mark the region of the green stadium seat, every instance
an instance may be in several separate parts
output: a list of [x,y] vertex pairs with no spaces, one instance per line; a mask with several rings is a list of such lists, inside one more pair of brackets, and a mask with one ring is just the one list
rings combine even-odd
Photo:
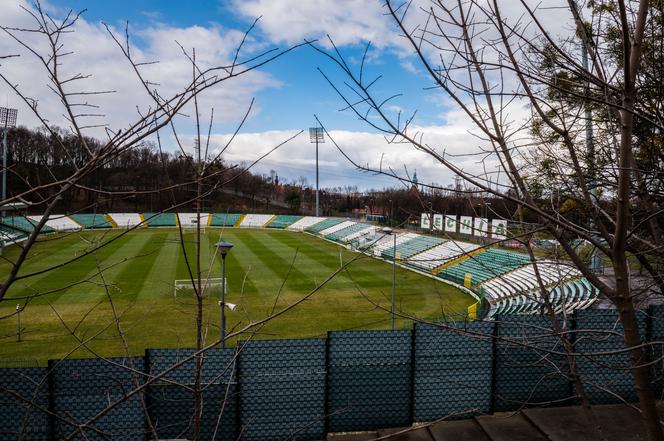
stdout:
[[82,214],[78,213],[70,215],[70,217],[85,228],[90,229],[111,228],[112,226],[106,219],[102,214]]
[[143,217],[149,227],[173,227],[177,226],[177,219],[175,213],[148,213],[143,213]]
[[296,222],[302,218],[302,216],[294,215],[276,215],[274,219],[267,225],[267,228],[284,229]]
[[212,218],[210,222],[210,226],[227,227],[233,227],[240,218],[242,214],[232,213],[213,213]]

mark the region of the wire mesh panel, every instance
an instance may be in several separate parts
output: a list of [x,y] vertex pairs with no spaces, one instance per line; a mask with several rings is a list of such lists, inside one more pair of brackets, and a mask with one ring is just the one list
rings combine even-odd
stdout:
[[312,440],[324,438],[325,372],[325,340],[308,339],[296,340],[252,341],[242,345],[240,360],[240,382],[242,438],[250,441],[284,439]]
[[[649,358],[653,363],[651,370],[651,380],[656,398],[661,399],[664,392],[664,346],[660,344],[650,346],[650,354]],[[664,306],[660,305],[651,307],[650,314],[650,330],[649,341],[653,342],[664,341]]]
[[328,396],[329,432],[371,430],[386,427],[395,427],[411,425],[411,349],[412,333],[408,331],[361,331],[357,332],[330,332],[328,336]]
[[563,345],[552,329],[551,322],[547,317],[510,315],[496,317],[497,334],[495,359],[495,388],[494,411],[516,410],[524,406],[535,406],[547,404],[560,405],[571,398],[572,392],[571,383],[566,379],[569,369]]
[[[111,438],[127,440],[144,440],[146,435],[144,414],[138,393],[126,399],[127,393],[135,389],[135,379],[142,384],[143,378],[140,372],[144,366],[143,357],[132,358],[133,367],[140,373],[131,373],[127,359],[96,359],[64,360],[51,363],[53,376],[53,398],[55,414],[63,417],[71,423],[82,423],[106,409],[118,400],[124,400],[84,429],[85,438],[79,433],[74,439],[98,440]],[[74,431],[75,427],[60,419],[55,419],[56,439],[62,439]]]
[[492,356],[492,343],[493,323],[475,322],[471,323],[447,324],[445,329],[429,325],[415,324],[415,352],[414,421],[431,421],[445,416],[456,417],[463,417],[469,414],[490,412],[491,406]]
[[47,370],[43,368],[7,368],[0,370],[0,424],[0,440],[5,441],[21,439],[28,441],[35,440],[47,440],[49,436],[49,418],[46,412],[48,408],[48,393]]
[[[156,376],[162,374],[178,364],[183,364],[164,375],[150,386],[149,398],[151,419],[158,435],[162,439],[192,438],[194,414],[194,386],[196,367],[196,361],[192,357],[194,350],[147,350],[147,358],[151,375]],[[202,354],[201,385],[201,439],[229,440],[236,439],[236,415],[235,349],[211,349]]]
[[[616,310],[587,310],[577,311],[575,323],[576,331],[576,352],[583,354],[578,359],[579,371],[582,377],[586,392],[592,404],[603,404],[620,403],[624,400],[635,402],[637,398],[633,378],[630,369],[629,354],[625,352],[610,354],[604,353],[625,349],[623,329]],[[639,330],[642,341],[646,340],[646,314],[637,311],[637,315]]]

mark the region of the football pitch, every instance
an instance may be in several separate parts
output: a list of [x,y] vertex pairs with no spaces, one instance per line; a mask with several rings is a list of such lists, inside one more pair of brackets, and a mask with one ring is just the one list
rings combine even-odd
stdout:
[[[0,319],[0,361],[7,363],[42,363],[50,358],[124,355],[124,346],[114,319],[114,308],[131,353],[140,356],[146,348],[195,347],[196,308],[193,293],[184,289],[174,296],[174,280],[189,278],[189,269],[196,271],[195,234],[184,235],[187,260],[183,251],[178,229],[168,229],[142,229],[126,233],[120,230],[88,231],[43,237],[30,253],[18,276],[35,275],[15,282],[0,305],[0,316],[5,317],[31,297],[20,316],[22,342],[17,342],[18,317]],[[221,278],[221,258],[215,254],[214,244],[221,240],[235,244],[226,259],[227,302],[237,304],[236,310],[226,313],[228,332],[259,320],[303,297],[339,269],[342,264],[347,266],[303,303],[240,339],[324,337],[329,330],[390,329],[391,264],[365,256],[307,234],[276,230],[208,228],[201,238],[201,267],[204,277]],[[399,312],[426,319],[438,319],[442,316],[464,314],[474,299],[454,287],[401,268],[396,269],[396,307]],[[205,298],[203,319],[209,344],[219,336],[219,286],[215,286]],[[108,245],[63,267],[43,272],[92,249],[95,243],[114,239]],[[15,260],[19,253],[17,245],[5,249],[5,258]],[[5,279],[10,267],[4,259],[0,264],[0,276]],[[407,320],[397,319],[397,328],[411,326]]]

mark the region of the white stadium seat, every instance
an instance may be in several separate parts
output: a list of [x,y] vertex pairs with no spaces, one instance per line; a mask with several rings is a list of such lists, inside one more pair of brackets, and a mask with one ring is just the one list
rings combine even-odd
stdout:
[[423,252],[410,257],[407,261],[410,265],[417,267],[424,270],[430,271],[447,262],[464,254],[479,248],[479,245],[458,241],[450,240],[446,242],[429,249]]
[[247,228],[261,228],[272,219],[275,215],[263,214],[247,214],[244,218],[239,226]]
[[307,228],[327,219],[326,217],[305,216],[287,227],[286,230],[297,231],[301,231]]
[[[45,225],[57,231],[77,231],[82,229],[82,226],[65,215],[50,215]],[[32,221],[37,222],[41,221],[43,216],[36,216],[32,215],[26,217]]]
[[344,237],[344,241],[348,242],[363,236],[371,233],[375,231],[375,227],[371,225],[367,225],[366,227]]
[[135,227],[142,224],[141,216],[137,213],[107,213],[120,228],[130,228]]
[[[382,252],[387,249],[393,247],[394,243],[394,239],[392,235],[388,235],[384,234],[382,238],[378,240],[371,246],[371,250],[375,256],[381,256]],[[409,240],[413,239],[419,235],[412,233],[402,233],[397,235],[396,241],[397,247],[402,243]],[[379,237],[382,233],[379,233]]]
[[331,227],[321,231],[318,234],[322,236],[326,236],[327,235],[351,226],[355,224],[357,222],[349,221],[344,221],[342,222],[337,224]]
[[[183,227],[195,227],[197,219],[197,213],[177,213],[180,225]],[[210,217],[210,213],[200,213],[200,226],[207,226]]]

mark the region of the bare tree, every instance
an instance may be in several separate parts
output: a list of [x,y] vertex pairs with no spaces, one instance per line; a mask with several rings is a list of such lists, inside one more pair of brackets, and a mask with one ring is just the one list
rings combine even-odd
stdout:
[[[374,87],[380,77],[368,77],[364,61],[355,71],[336,47],[330,52],[316,46],[317,50],[335,62],[348,79],[343,89],[323,74],[350,110],[399,148],[416,148],[479,190],[518,205],[520,217],[527,211],[534,222],[532,231],[545,231],[561,245],[567,259],[614,304],[619,314],[644,423],[649,439],[664,440],[650,383],[646,351],[637,324],[635,308],[644,295],[630,283],[630,261],[637,260],[650,277],[649,292],[662,295],[661,160],[643,161],[644,157],[651,158],[653,138],[662,138],[661,104],[654,104],[661,89],[649,87],[653,72],[662,72],[661,35],[658,24],[662,5],[646,1],[564,2],[551,9],[534,6],[524,0],[505,6],[502,2],[473,0],[437,0],[421,5],[386,0],[385,9],[423,68],[433,89],[452,100],[472,123],[479,148],[472,156],[484,166],[475,174],[461,168],[458,156],[448,155],[443,148],[427,143],[427,133],[417,130],[415,115],[390,116],[385,107],[400,95],[379,96]],[[611,264],[611,277],[599,278],[573,241],[582,239]],[[571,27],[557,31],[545,17],[553,11]],[[371,170],[404,180],[411,180],[390,169]],[[546,300],[547,291],[542,285],[542,297]],[[498,172],[493,172],[492,164],[499,164]],[[528,115],[519,110],[526,106]]]
[[[31,209],[44,214],[25,240],[21,242],[18,257],[10,262],[10,272],[0,285],[0,300],[21,300],[21,313],[34,298],[47,296],[50,292],[36,292],[22,298],[7,296],[10,288],[18,282],[68,266],[87,256],[93,256],[139,226],[93,238],[83,253],[35,272],[22,271],[54,210],[65,200],[80,191],[106,199],[165,194],[170,196],[169,211],[197,202],[194,255],[185,246],[192,238],[180,229],[179,240],[194,292],[196,340],[195,353],[156,375],[150,376],[132,365],[130,348],[122,323],[122,313],[114,307],[111,285],[103,274],[108,270],[97,260],[97,273],[111,306],[113,319],[102,329],[114,329],[124,348],[127,364],[121,365],[100,356],[89,344],[100,335],[84,338],[78,337],[75,327],[70,327],[53,307],[63,326],[78,342],[72,351],[82,349],[115,367],[128,370],[133,379],[132,390],[87,421],[78,421],[66,415],[52,415],[71,431],[64,440],[93,433],[105,436],[96,426],[96,421],[125,401],[137,395],[142,404],[151,438],[158,438],[144,399],[144,391],[150,383],[166,378],[168,373],[189,362],[194,361],[194,383],[192,389],[194,400],[192,431],[194,439],[200,439],[204,386],[201,378],[206,351],[220,344],[218,337],[208,338],[210,320],[204,318],[205,302],[211,299],[208,281],[213,262],[203,262],[200,201],[246,174],[259,161],[301,133],[296,133],[276,145],[255,161],[242,168],[220,166],[221,159],[251,113],[253,101],[248,105],[229,141],[221,146],[211,145],[211,133],[214,115],[212,110],[205,135],[198,98],[212,88],[231,87],[236,81],[296,48],[272,49],[245,55],[245,44],[255,24],[247,30],[236,48],[232,59],[225,65],[203,66],[196,60],[196,52],[180,46],[184,60],[191,65],[191,80],[180,90],[166,96],[146,75],[144,67],[154,63],[136,60],[131,46],[128,24],[122,36],[107,25],[108,36],[124,56],[128,76],[134,76],[148,98],[147,107],[137,109],[135,120],[125,128],[110,128],[93,101],[115,91],[97,90],[88,75],[63,76],[63,68],[69,57],[77,56],[65,45],[65,35],[74,32],[81,15],[71,11],[62,18],[51,17],[38,1],[33,8],[24,8],[25,14],[32,18],[33,26],[25,28],[0,26],[0,31],[19,46],[40,65],[45,83],[60,103],[67,130],[61,131],[53,127],[49,119],[37,106],[38,98],[18,86],[16,80],[0,69],[0,78],[31,111],[51,143],[53,154],[69,173],[62,176],[53,173],[35,183],[18,174],[18,179],[24,179],[22,190],[8,196],[0,205],[26,200],[31,202]],[[89,177],[131,155],[151,154],[150,145],[155,145],[164,166],[165,184],[156,188],[107,188],[101,183],[89,185]],[[183,158],[182,175],[171,177],[165,163],[170,159],[161,142],[162,131],[170,131]],[[187,118],[185,112],[193,108],[196,131],[192,157],[189,142],[183,140],[177,129],[176,120]],[[100,130],[107,135],[103,142],[86,135],[92,130]],[[262,323],[251,323],[247,328],[229,334],[229,338],[248,332]],[[193,187],[194,191],[182,194],[179,190]],[[92,205],[86,211],[98,211],[93,199]],[[80,318],[79,325],[95,306]],[[274,316],[282,315],[284,311],[275,311]]]

